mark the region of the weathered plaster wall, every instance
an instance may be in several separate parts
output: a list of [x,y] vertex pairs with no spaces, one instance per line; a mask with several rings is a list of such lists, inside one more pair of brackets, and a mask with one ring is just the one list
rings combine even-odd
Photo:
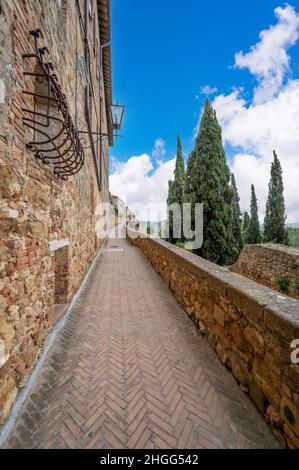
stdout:
[[133,244],[141,248],[180,304],[207,338],[221,360],[232,372],[243,391],[247,393],[262,413],[283,446],[299,447],[299,365],[291,363],[290,356],[291,352],[290,344],[293,339],[299,338],[299,302],[258,284],[248,279],[161,240],[141,237],[135,230],[127,229],[127,235]]
[[[34,107],[33,98],[22,93],[24,89],[33,91],[35,85],[34,78],[23,76],[24,64],[23,54],[34,51],[33,40],[28,31],[39,27],[43,33],[43,43],[50,50],[50,57],[67,100],[72,118],[79,129],[86,130],[84,91],[86,80],[83,67],[78,66],[84,62],[84,48],[78,14],[75,1],[41,0],[0,0],[0,425],[7,416],[20,387],[26,382],[28,375],[38,356],[54,320],[53,304],[63,297],[57,286],[62,281],[67,292],[66,301],[70,300],[80,285],[105,235],[96,232],[96,218],[102,218],[101,211],[96,211],[101,201],[108,201],[108,171],[102,175],[102,190],[99,189],[93,158],[90,149],[85,149],[85,163],[80,172],[65,182],[54,178],[50,168],[38,162],[26,146],[31,137],[30,132],[22,123],[22,107]],[[99,131],[100,84],[103,92],[103,84],[99,77],[93,40],[99,38],[97,15],[97,2],[93,2],[96,31],[93,31],[93,21],[89,19],[89,45],[91,53],[91,74],[95,96],[91,112],[94,131]],[[102,105],[102,133],[107,131],[104,99]],[[68,250],[65,259],[55,257],[56,249]],[[57,272],[56,259],[60,260],[62,272]],[[107,167],[108,150],[105,143],[104,153]],[[83,14],[85,1],[80,3]],[[55,283],[57,296],[55,301]],[[87,137],[86,146],[90,145]]]
[[232,271],[239,273],[257,282],[276,290],[280,290],[278,282],[281,277],[288,279],[288,288],[283,293],[299,300],[299,250],[281,245],[264,244],[262,245],[246,245],[243,249],[237,261],[232,267]]

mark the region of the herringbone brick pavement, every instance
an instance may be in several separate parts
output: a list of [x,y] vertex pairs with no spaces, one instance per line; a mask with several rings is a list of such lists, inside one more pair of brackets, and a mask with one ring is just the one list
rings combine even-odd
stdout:
[[[240,389],[229,371],[224,368],[209,345],[179,306],[140,250],[129,245],[126,240],[109,240],[97,261],[93,274],[72,311],[48,356],[37,381],[23,405],[12,432],[4,446],[10,448],[216,448],[277,448],[277,443],[259,413]],[[120,250],[113,249],[112,245],[118,245]]]

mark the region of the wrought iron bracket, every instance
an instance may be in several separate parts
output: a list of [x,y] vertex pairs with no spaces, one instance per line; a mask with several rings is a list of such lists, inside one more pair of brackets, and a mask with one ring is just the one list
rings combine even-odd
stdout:
[[34,40],[34,52],[23,55],[23,60],[31,62],[31,70],[25,70],[23,75],[35,77],[35,84],[39,79],[43,84],[43,89],[46,93],[36,93],[36,87],[34,92],[23,90],[24,94],[33,96],[35,100],[43,103],[42,110],[37,110],[34,103],[34,109],[22,108],[24,125],[31,129],[34,133],[32,141],[28,142],[27,147],[34,153],[36,158],[40,160],[45,164],[51,164],[54,168],[54,174],[59,178],[63,180],[67,180],[69,176],[73,175],[79,172],[84,163],[84,151],[77,128],[75,126],[70,115],[65,94],[63,93],[52,63],[46,59],[49,54],[48,47],[39,47],[39,40],[42,32],[38,29],[30,32]]
[[[110,134],[109,133],[95,132],[91,132],[91,134],[97,136],[97,138],[94,142],[93,140],[93,145],[100,141],[101,143],[105,140],[103,139],[108,139],[110,138]],[[87,131],[78,131],[80,135],[81,134],[89,134],[89,132]],[[119,137],[123,137],[123,135],[118,134],[114,134],[113,137],[115,137],[117,139]],[[79,139],[85,144],[86,143],[86,139],[83,137]],[[85,146],[82,148],[86,149],[91,148],[90,146]]]

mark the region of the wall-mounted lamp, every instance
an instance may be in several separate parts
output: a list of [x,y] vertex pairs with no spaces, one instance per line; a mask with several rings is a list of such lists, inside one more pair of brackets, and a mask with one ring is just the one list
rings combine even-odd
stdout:
[[110,108],[110,115],[113,128],[116,132],[116,138],[119,130],[120,132],[123,119],[125,106],[117,103],[118,104],[112,104]]

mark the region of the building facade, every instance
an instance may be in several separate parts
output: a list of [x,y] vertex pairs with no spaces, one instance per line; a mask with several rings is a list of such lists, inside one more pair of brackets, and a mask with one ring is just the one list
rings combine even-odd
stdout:
[[100,203],[109,203],[108,170],[108,148],[113,142],[113,127],[110,116],[110,107],[112,103],[110,27],[110,0],[0,0],[0,424],[8,416],[19,389],[25,384],[52,327],[62,314],[81,284],[105,236],[102,222],[106,215]]

